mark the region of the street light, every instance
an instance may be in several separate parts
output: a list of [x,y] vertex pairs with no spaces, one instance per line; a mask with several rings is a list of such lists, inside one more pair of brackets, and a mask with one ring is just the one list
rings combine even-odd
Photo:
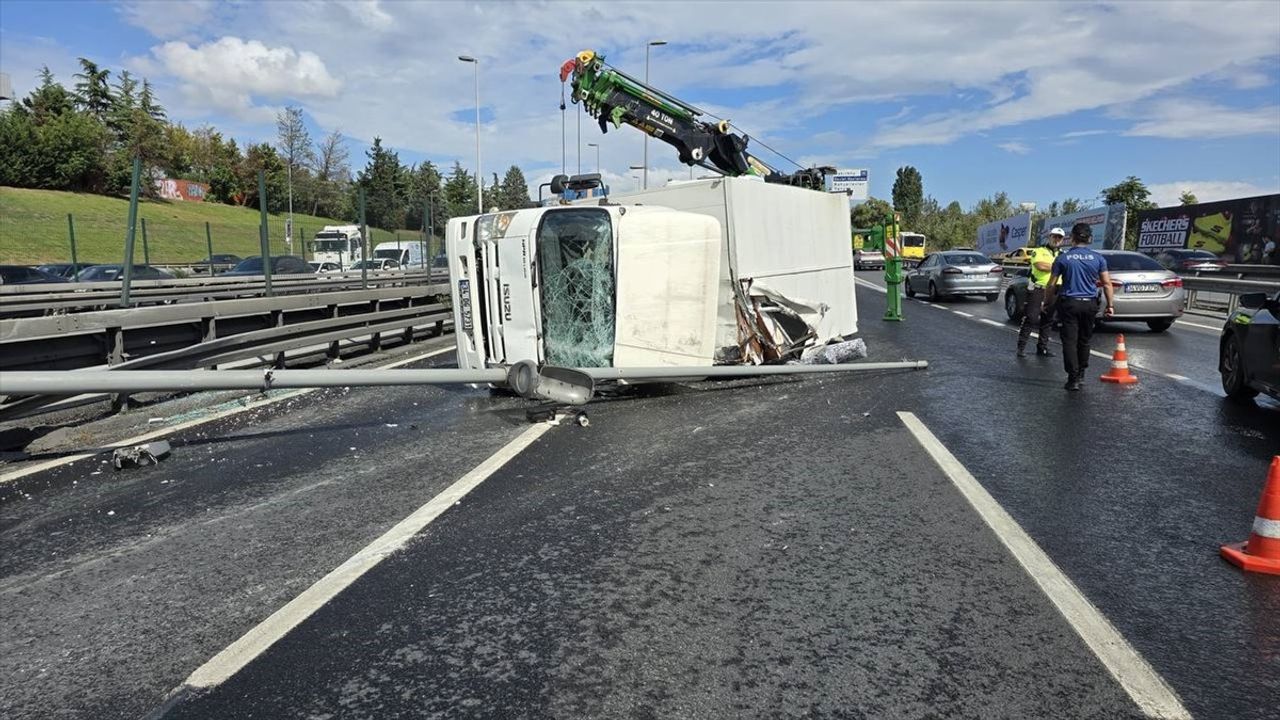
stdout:
[[[659,40],[651,41],[646,44],[645,76],[644,80],[647,87],[649,84],[649,69],[650,47],[667,45],[666,41]],[[648,158],[647,154],[648,134],[646,133],[644,137],[644,153],[643,157],[644,161],[643,184],[643,188],[647,190],[647,176]]]
[[481,158],[480,119],[480,101],[478,79],[478,69],[479,63],[476,58],[469,56],[458,56],[459,60],[465,63],[470,63],[474,64],[476,117],[476,172],[477,204],[478,214],[483,214],[483,200]]
[[587,146],[596,148],[596,154],[597,166],[596,171],[598,175],[600,172],[600,148],[599,144],[595,143],[587,143]]

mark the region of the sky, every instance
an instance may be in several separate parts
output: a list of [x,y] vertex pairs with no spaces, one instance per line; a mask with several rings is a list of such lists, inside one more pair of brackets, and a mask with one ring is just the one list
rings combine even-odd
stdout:
[[[592,49],[632,76],[643,77],[647,43],[666,41],[649,49],[650,84],[733,123],[752,138],[749,148],[780,171],[811,164],[869,169],[871,195],[888,199],[896,169],[909,164],[921,171],[926,195],[967,207],[999,191],[1040,206],[1069,197],[1093,200],[1101,189],[1134,174],[1147,183],[1159,205],[1176,204],[1179,193],[1190,189],[1202,201],[1280,192],[1280,2],[802,2],[492,2],[168,0],[105,2],[3,0],[0,4],[0,71],[8,73],[19,98],[32,88],[43,65],[69,86],[79,57],[151,79],[170,118],[193,128],[207,123],[242,142],[275,141],[274,115],[285,105],[301,106],[314,139],[338,129],[347,138],[355,167],[376,135],[407,162],[476,168],[476,71],[480,96],[481,166],[486,177],[519,164],[534,187],[559,172],[595,172],[597,165],[615,191],[635,188],[644,156],[643,134],[627,125],[602,135],[593,118],[560,110],[559,66],[582,49]],[[651,138],[648,145],[649,185],[689,176],[672,147]],[[461,63],[458,55],[476,56],[479,65]]]

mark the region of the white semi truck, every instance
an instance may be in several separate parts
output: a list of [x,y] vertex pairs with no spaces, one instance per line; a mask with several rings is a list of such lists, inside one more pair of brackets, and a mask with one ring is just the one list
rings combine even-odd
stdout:
[[509,365],[525,360],[562,367],[646,367],[776,363],[799,357],[808,348],[844,339],[857,332],[848,208],[844,196],[762,181],[753,177],[727,177],[681,183],[608,199],[450,219],[446,234],[459,367],[473,369]]
[[364,245],[360,225],[343,225],[339,226],[324,226],[311,242],[312,261],[320,263],[326,262],[337,263],[342,270],[349,269],[364,258]]

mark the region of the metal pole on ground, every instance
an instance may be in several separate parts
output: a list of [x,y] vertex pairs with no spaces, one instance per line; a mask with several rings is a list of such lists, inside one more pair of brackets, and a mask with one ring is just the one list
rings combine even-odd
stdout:
[[208,260],[210,277],[213,277],[215,272],[214,267],[213,253],[210,224],[207,220],[205,224],[207,248],[208,250]]
[[272,273],[268,229],[267,202],[265,180],[265,172],[260,170],[258,176],[260,215],[260,245],[263,264],[263,271],[265,282],[265,295],[273,298]]
[[72,279],[78,281],[78,266],[73,214],[67,213],[70,246],[72,269]]
[[149,255],[149,249],[147,227],[145,219],[144,217],[141,221],[141,229],[144,257],[144,266],[150,266]]
[[361,270],[362,288],[367,289],[368,285],[367,283],[368,265],[366,261],[368,257],[367,252],[367,245],[368,231],[365,213],[365,189],[361,187],[358,194],[359,212],[359,216],[361,228],[361,247],[362,251]]
[[139,157],[135,157],[133,162],[130,201],[127,224],[122,273],[121,307],[127,308],[130,304],[130,291],[133,269],[134,246],[136,230],[141,167],[141,161]]
[[426,258],[429,248],[429,239],[430,201],[429,196],[424,201],[423,230],[420,243],[420,268],[426,269]]

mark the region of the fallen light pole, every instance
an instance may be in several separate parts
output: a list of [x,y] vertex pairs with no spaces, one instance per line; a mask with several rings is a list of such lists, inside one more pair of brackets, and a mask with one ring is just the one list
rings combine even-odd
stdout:
[[492,384],[507,387],[526,398],[572,405],[586,405],[594,393],[594,381],[601,380],[632,382],[663,380],[827,374],[888,370],[927,369],[927,361],[856,363],[837,365],[688,366],[571,369],[537,365],[528,360],[503,368],[473,369],[396,369],[342,370],[320,369],[288,370],[192,370],[160,371],[154,370],[94,371],[19,371],[0,373],[0,395],[74,395],[86,393],[125,393],[224,390],[266,390],[288,388],[391,386],[453,384]]

